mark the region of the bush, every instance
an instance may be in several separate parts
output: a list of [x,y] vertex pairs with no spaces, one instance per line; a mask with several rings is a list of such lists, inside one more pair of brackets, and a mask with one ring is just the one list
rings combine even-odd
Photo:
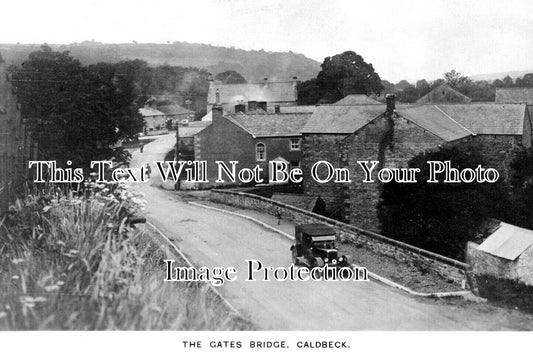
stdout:
[[151,329],[205,330],[249,327],[245,322],[236,325],[232,316],[221,317],[215,316],[214,305],[208,296],[209,290],[205,284],[164,283],[162,260],[169,258],[148,231],[130,227],[125,224],[126,216],[141,212],[144,204],[140,197],[119,184],[89,184],[88,189],[77,195],[72,192],[65,195],[53,189],[46,194],[30,195],[11,206],[10,213],[0,223],[0,330],[60,329],[64,330]]
[[480,164],[485,167],[484,160],[479,152],[479,146],[473,145],[460,148],[456,147],[444,148],[435,152],[419,154],[408,162],[409,168],[420,168],[417,183],[385,183],[382,190],[382,201],[378,207],[378,214],[382,227],[383,234],[410,244],[456,259],[463,260],[467,241],[474,239],[484,221],[489,217],[502,217],[509,204],[507,188],[505,182],[491,183],[427,183],[429,176],[429,167],[426,161],[443,161],[450,160],[453,167],[461,169],[468,168],[475,168]]

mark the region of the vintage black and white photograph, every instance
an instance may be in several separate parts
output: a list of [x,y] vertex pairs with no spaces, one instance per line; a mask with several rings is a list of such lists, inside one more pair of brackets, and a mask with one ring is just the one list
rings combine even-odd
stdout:
[[[36,331],[236,331],[232,342],[209,338],[177,344],[176,349],[309,351],[356,348],[356,343],[327,337],[339,331],[533,331],[533,2],[526,0],[460,1],[456,0],[370,1],[320,0],[79,1],[3,2],[0,24],[0,327],[1,333]],[[261,333],[284,331],[321,331],[307,336],[261,340]],[[252,330],[257,340],[238,339]]]

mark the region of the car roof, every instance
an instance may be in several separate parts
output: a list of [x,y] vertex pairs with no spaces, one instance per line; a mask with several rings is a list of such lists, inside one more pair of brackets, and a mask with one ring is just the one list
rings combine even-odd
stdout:
[[296,230],[298,230],[308,235],[313,236],[334,235],[335,235],[335,230],[332,228],[324,224],[314,223],[312,224],[306,224],[298,225],[296,226]]

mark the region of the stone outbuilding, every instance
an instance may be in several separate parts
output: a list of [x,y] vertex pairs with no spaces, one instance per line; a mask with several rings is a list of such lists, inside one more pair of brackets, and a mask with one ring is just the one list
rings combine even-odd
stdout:
[[470,242],[467,247],[467,261],[471,268],[471,272],[480,295],[489,299],[502,300],[533,309],[533,231],[505,223],[500,222],[490,233],[486,239],[480,244]]

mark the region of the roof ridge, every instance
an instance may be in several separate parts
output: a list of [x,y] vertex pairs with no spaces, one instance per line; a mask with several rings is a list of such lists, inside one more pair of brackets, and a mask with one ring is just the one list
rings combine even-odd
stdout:
[[462,128],[467,131],[474,136],[478,135],[467,128],[463,125],[458,122],[441,109],[436,105],[433,105],[434,107],[448,118]]
[[225,115],[222,117],[224,117],[242,129],[246,132],[250,134],[253,138],[257,138],[254,133],[253,133],[248,129],[241,124],[231,116],[229,115]]

